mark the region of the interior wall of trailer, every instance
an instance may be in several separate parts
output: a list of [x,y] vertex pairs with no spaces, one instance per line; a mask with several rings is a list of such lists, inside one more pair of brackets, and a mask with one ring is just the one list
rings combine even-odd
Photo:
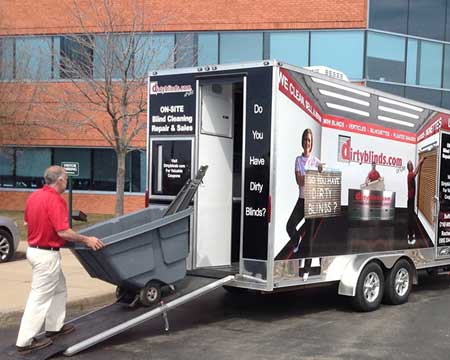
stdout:
[[275,226],[274,231],[275,235],[274,249],[274,253],[278,254],[283,247],[290,241],[289,237],[286,231],[286,224],[294,208],[299,197],[299,188],[296,182],[295,173],[295,162],[297,157],[301,155],[303,151],[302,144],[302,135],[305,129],[309,128],[312,130],[313,138],[312,155],[321,159],[321,153],[322,129],[320,124],[312,118],[295,103],[282,93],[277,92],[276,116],[272,126],[275,126],[274,137],[275,148],[274,161],[274,175],[275,191],[272,195],[272,222]]

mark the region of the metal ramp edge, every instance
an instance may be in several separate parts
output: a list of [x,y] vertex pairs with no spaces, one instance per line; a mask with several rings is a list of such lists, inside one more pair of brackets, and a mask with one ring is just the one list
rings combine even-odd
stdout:
[[95,335],[76,344],[70,346],[62,353],[66,356],[71,356],[75,354],[110,338],[129,329],[141,324],[160,315],[165,315],[168,311],[208,293],[234,280],[235,276],[233,275],[229,275],[227,276],[196,289],[186,294],[176,298],[166,303],[164,303],[144,313],[102,332]]

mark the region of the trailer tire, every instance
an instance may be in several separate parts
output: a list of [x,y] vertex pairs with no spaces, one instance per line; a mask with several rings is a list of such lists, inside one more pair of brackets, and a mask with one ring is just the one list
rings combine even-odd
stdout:
[[384,302],[388,304],[397,305],[402,304],[408,301],[408,298],[411,291],[413,278],[413,269],[411,265],[408,261],[404,259],[399,259],[395,264],[389,271],[385,283],[385,289]]
[[159,283],[155,281],[150,281],[150,282],[146,284],[144,288],[141,289],[139,295],[139,299],[142,305],[147,306],[151,306],[158,303],[160,301],[161,297],[161,288]]
[[365,266],[359,276],[357,284],[355,296],[352,299],[352,306],[358,311],[366,312],[373,311],[379,308],[382,298],[383,300],[384,286],[384,274],[380,266],[375,262],[371,262]]

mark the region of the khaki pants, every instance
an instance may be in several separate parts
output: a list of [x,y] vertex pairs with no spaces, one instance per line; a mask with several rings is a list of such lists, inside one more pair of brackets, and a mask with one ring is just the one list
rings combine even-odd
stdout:
[[60,252],[28,247],[27,252],[27,258],[32,267],[32,278],[31,289],[21,322],[16,346],[26,346],[30,344],[33,339],[41,330],[45,322],[45,331],[59,331],[64,324],[67,294],[65,278],[61,269],[61,257]]

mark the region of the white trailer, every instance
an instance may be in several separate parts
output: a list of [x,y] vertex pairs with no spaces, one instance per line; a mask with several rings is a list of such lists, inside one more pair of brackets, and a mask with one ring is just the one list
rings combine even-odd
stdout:
[[[60,353],[70,356],[162,314],[168,331],[168,311],[222,286],[233,292],[251,290],[269,292],[321,284],[338,283],[339,294],[351,297],[356,308],[365,311],[375,310],[381,303],[400,304],[407,301],[412,285],[418,281],[418,270],[427,269],[433,272],[450,267],[450,112],[274,61],[205,67],[154,72],[149,79],[148,157],[149,171],[148,199],[152,205],[172,201],[183,185],[201,165],[208,165],[208,170],[194,200],[193,214],[190,218],[188,272],[159,303],[130,310],[119,290],[117,302],[71,321],[79,331],[55,341],[54,345],[40,351],[40,359]],[[151,258],[140,250],[152,243],[152,237],[142,236],[126,257],[124,251],[106,250],[120,259],[113,265],[120,276],[132,282],[139,273],[135,269],[150,268]],[[186,241],[186,225],[178,232],[174,229],[172,241],[165,244],[169,251],[159,261],[184,261],[185,251],[181,258],[169,249],[178,241]],[[141,212],[124,216],[137,228],[122,230],[118,237],[141,233],[149,224],[138,226]],[[97,269],[89,274],[108,280],[111,270],[99,261]],[[139,295],[153,299],[155,284]],[[14,358],[17,350],[12,346],[5,354]]]
[[[407,301],[412,285],[418,281],[417,270],[443,268],[450,264],[450,112],[445,110],[275,61],[209,66],[153,72],[149,78],[148,153],[148,199],[150,204],[163,203],[173,198],[184,182],[200,165],[209,165],[208,172],[194,202],[194,214],[191,221],[189,268],[191,274],[221,277],[232,274],[235,278],[227,285],[231,290],[250,289],[266,292],[312,284],[338,282],[339,294],[350,296],[358,309],[367,311],[376,309],[382,300],[395,305]],[[300,186],[301,162],[307,161],[303,142],[309,138],[312,146],[310,157],[316,159],[303,168],[307,170]],[[421,168],[408,184],[408,161],[415,169],[422,158]],[[379,180],[366,182],[372,167],[377,169]]]

